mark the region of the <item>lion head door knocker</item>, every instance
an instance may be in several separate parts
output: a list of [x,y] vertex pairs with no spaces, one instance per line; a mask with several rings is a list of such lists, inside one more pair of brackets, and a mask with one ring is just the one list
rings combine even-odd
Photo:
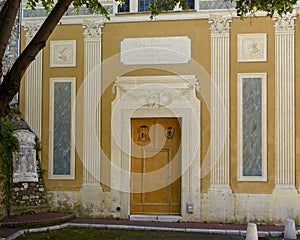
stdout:
[[168,139],[172,139],[174,135],[175,131],[175,129],[171,126],[169,126],[165,131],[165,135],[167,138]]
[[149,131],[149,127],[145,125],[141,125],[138,129],[139,136],[138,137],[138,141],[141,142],[145,143],[146,142],[150,141]]

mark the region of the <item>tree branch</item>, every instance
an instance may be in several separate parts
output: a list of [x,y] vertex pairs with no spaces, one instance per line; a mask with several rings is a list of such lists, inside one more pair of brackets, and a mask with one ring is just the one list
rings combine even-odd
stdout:
[[36,56],[39,52],[45,45],[47,40],[53,31],[73,0],[59,0],[42,25],[34,37],[21,54],[5,77],[0,87],[0,118],[6,115],[9,108],[9,104],[15,95],[19,90],[21,79],[29,65],[34,60]]
[[14,25],[20,4],[21,0],[6,0],[6,1],[0,13],[0,78],[1,78],[3,74],[2,69],[2,62],[9,39]]

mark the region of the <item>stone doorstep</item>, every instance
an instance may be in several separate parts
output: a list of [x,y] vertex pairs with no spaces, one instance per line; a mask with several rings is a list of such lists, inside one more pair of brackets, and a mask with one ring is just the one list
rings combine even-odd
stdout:
[[130,215],[129,218],[132,221],[141,221],[158,222],[180,222],[182,221],[182,217],[181,216],[171,215]]

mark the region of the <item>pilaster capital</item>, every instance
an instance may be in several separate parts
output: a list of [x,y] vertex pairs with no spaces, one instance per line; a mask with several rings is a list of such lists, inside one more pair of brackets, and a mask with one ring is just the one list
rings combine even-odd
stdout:
[[276,34],[277,33],[290,33],[294,32],[294,25],[295,27],[294,20],[296,19],[295,12],[294,12],[290,14],[285,14],[281,16],[277,15],[272,19],[275,21],[275,25],[274,25]]
[[101,38],[102,32],[103,22],[87,21],[83,21],[82,25],[84,38]]
[[28,44],[35,35],[39,29],[41,25],[37,23],[34,23],[26,22],[24,26],[24,28],[26,35],[26,43]]
[[230,24],[232,21],[231,16],[227,15],[217,15],[211,14],[208,21],[211,25],[210,29],[211,31],[211,33],[218,34],[229,33],[230,29]]

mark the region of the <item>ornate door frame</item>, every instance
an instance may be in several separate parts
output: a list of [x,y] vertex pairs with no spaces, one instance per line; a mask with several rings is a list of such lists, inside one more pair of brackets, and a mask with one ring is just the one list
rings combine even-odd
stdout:
[[[181,148],[181,216],[184,221],[200,221],[200,203],[201,199],[200,178],[200,138],[201,134],[200,129],[200,101],[196,96],[197,78],[193,75],[170,76],[147,76],[119,77],[115,82],[116,97],[112,104],[112,114],[111,127],[112,131],[111,152],[111,187],[113,196],[119,204],[120,210],[120,217],[127,218],[130,213],[130,177],[131,155],[131,127],[130,120],[133,118],[170,117],[176,117],[181,119],[181,137],[182,141]],[[193,203],[193,213],[187,213],[187,203]]]

